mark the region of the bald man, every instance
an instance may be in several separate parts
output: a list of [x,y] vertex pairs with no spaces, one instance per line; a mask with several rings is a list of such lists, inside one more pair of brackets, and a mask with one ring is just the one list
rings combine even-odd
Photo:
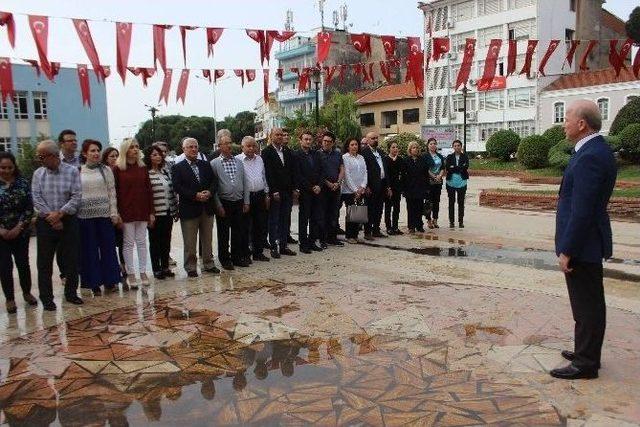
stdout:
[[564,368],[552,369],[551,376],[562,379],[583,379],[597,378],[600,366],[601,350],[605,332],[606,312],[603,284],[603,271],[602,260],[612,257],[612,233],[607,206],[615,184],[617,171],[612,150],[599,133],[602,121],[597,105],[591,101],[581,100],[570,105],[567,111],[564,124],[567,139],[576,144],[561,183],[557,208],[555,245],[560,267],[565,276],[575,325],[575,340],[574,351],[562,351],[562,357],[573,362]]

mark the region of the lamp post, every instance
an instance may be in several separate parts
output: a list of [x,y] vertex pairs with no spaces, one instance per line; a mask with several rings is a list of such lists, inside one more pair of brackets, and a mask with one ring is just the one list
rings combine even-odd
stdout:
[[469,90],[466,85],[465,83],[462,89],[463,99],[463,149],[466,154],[467,138],[466,134],[467,124],[467,106],[466,101]]
[[[213,110],[214,132],[214,138],[218,137],[217,136],[217,123],[216,100],[216,87],[217,83],[214,78],[214,80],[210,83],[212,84],[213,102]],[[198,75],[194,76],[199,79],[209,81],[208,79],[202,76]],[[229,77],[228,76],[221,79],[218,80],[221,81],[229,79]]]
[[152,143],[156,141],[155,123],[155,119],[156,115],[159,110],[157,107],[161,106],[160,105],[154,106],[152,106],[145,104],[146,107],[148,107],[148,111],[151,113],[152,123],[151,125],[152,129]]
[[314,68],[313,73],[313,81],[315,85],[315,121],[316,127],[319,127],[319,88],[321,81],[321,72],[319,68]]

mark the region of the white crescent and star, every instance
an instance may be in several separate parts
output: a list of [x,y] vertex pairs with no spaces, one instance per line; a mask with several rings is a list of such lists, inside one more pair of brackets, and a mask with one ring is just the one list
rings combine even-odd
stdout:
[[44,22],[40,21],[36,21],[32,24],[34,29],[39,35],[43,30],[44,30],[45,26]]
[[358,49],[362,48],[362,43],[359,41],[354,41],[353,45]]

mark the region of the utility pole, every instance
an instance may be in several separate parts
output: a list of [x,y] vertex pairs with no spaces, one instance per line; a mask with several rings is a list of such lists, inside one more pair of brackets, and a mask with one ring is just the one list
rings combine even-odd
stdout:
[[152,129],[152,139],[153,139],[152,143],[156,142],[155,119],[156,115],[159,110],[157,107],[161,106],[160,105],[156,106],[152,106],[145,104],[146,107],[148,107],[148,111],[151,113],[152,123],[151,125]]

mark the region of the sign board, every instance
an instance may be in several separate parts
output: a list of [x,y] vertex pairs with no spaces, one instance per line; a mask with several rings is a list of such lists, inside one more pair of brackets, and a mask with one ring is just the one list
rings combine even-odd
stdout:
[[506,87],[506,77],[502,76],[495,76],[492,80],[490,84],[488,80],[482,79],[478,80],[477,89],[479,91],[487,91],[505,89]]
[[423,125],[421,128],[421,137],[426,141],[430,138],[436,138],[438,150],[442,150],[446,151],[451,150],[452,142],[457,139],[455,126],[449,125]]

